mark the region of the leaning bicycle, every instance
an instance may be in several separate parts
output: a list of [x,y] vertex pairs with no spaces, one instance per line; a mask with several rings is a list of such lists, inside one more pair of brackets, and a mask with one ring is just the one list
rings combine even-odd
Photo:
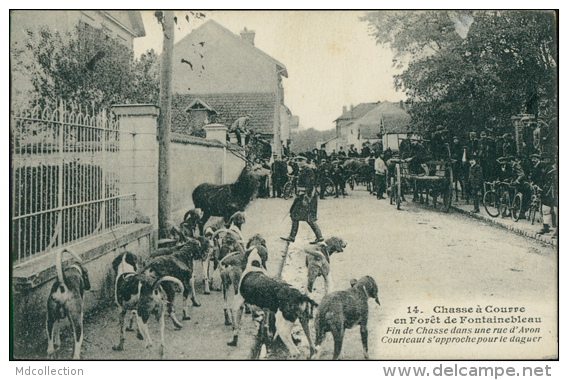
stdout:
[[282,192],[283,199],[287,200],[294,197],[297,191],[297,184],[298,176],[289,176],[289,180],[287,182],[284,186]]
[[483,201],[484,207],[488,215],[492,217],[498,217],[500,214],[500,205],[499,186],[498,188],[499,181],[495,181],[491,182],[484,182],[484,192]]
[[522,210],[522,193],[518,190],[519,184],[504,182],[500,182],[499,185],[502,190],[502,194],[500,198],[500,215],[504,218],[510,216],[515,222],[519,220],[521,216]]
[[528,218],[532,225],[537,221],[537,223],[543,224],[542,199],[541,200],[542,189],[537,185],[531,182],[529,186],[531,190],[531,201],[528,212],[529,212]]

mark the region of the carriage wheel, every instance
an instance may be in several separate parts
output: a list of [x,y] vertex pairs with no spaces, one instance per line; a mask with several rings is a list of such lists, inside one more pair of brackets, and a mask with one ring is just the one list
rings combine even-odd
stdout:
[[393,205],[395,197],[395,192],[394,177],[391,177],[390,180],[390,192],[389,190],[390,205]]
[[348,179],[347,181],[352,191],[353,189],[354,191],[355,181],[355,175],[351,175]]
[[489,191],[484,194],[483,201],[486,212],[492,217],[496,217],[499,216],[500,211],[500,207],[499,200],[496,193],[493,191]]
[[400,210],[401,198],[402,194],[401,189],[401,184],[402,180],[401,175],[400,164],[396,164],[396,174],[397,178],[396,189],[396,200],[397,210]]
[[514,198],[513,201],[511,211],[512,217],[515,222],[517,222],[520,218],[522,211],[522,195],[521,193],[517,193]]
[[330,178],[326,178],[324,181],[324,195],[327,196],[331,196],[335,195],[335,186],[333,182]]

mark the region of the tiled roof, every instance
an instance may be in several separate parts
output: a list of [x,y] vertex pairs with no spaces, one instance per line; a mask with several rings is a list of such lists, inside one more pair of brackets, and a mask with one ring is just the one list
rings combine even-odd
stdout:
[[382,120],[385,133],[406,133],[411,130],[410,125],[411,118],[409,114],[398,106],[388,102],[382,102],[377,106],[355,122],[359,127],[362,139],[375,139],[380,131],[381,120]]
[[250,114],[252,117],[249,122],[249,126],[254,132],[264,134],[272,135],[274,130],[274,122],[276,95],[273,93],[238,93],[232,94],[227,93],[223,94],[178,94],[174,96],[172,109],[172,131],[180,131],[184,129],[183,124],[187,122],[189,115],[185,111],[189,105],[198,99],[206,103],[214,109],[217,113],[217,117],[216,122],[223,124],[229,127],[240,117]]
[[337,119],[334,121],[345,120],[354,120],[359,118],[363,116],[368,112],[377,107],[377,103],[361,103],[353,108],[353,110],[349,109],[345,112]]

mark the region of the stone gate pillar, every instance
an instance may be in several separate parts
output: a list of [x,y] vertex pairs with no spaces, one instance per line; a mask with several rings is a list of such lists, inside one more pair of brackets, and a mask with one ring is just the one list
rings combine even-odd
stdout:
[[113,111],[119,119],[120,137],[120,162],[115,163],[121,167],[120,173],[121,193],[125,194],[136,193],[136,207],[137,220],[141,222],[149,222],[157,228],[158,200],[158,159],[159,151],[157,137],[157,118],[159,114],[159,108],[154,105],[133,104],[113,106]]

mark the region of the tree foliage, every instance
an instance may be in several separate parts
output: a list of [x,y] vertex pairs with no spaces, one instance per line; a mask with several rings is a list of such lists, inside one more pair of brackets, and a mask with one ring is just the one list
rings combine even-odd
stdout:
[[511,128],[510,117],[522,112],[536,114],[540,118],[551,120],[557,113],[557,50],[556,13],[549,11],[476,11],[468,12],[434,11],[412,12],[369,12],[361,20],[368,23],[369,31],[375,38],[378,44],[387,44],[393,50],[395,65],[405,70],[394,78],[396,88],[405,92],[412,107],[410,111],[414,124],[419,130],[426,131],[437,125],[445,125],[456,133],[488,127],[493,128],[499,133]]
[[152,49],[135,60],[131,50],[111,38],[106,38],[100,30],[88,27],[83,24],[77,27],[73,33],[68,32],[63,34],[53,31],[46,27],[39,28],[37,31],[27,30],[27,40],[24,47],[14,53],[14,70],[28,78],[31,84],[31,91],[26,96],[28,101],[41,103],[50,102],[60,99],[81,104],[96,104],[100,107],[107,107],[113,104],[138,103],[156,103],[159,95],[159,72],[157,55]]
[[292,131],[290,138],[291,140],[290,147],[290,151],[297,154],[305,152],[311,152],[315,148],[317,142],[323,142],[335,137],[336,132],[334,129],[322,131],[316,130],[313,128],[306,129],[308,130],[303,129],[296,131]]

